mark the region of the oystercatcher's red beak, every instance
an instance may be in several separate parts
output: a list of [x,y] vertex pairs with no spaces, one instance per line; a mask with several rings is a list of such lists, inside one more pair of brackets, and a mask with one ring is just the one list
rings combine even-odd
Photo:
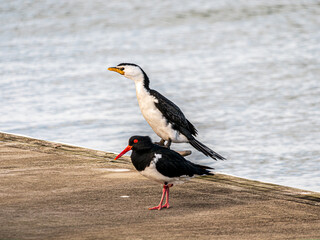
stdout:
[[117,156],[116,156],[114,160],[116,160],[122,156],[127,152],[131,150],[132,148],[133,147],[129,145]]

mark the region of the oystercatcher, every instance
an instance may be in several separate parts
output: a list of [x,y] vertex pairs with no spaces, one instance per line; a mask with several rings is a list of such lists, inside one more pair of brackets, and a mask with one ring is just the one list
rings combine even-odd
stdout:
[[215,160],[222,160],[226,159],[200,142],[195,138],[197,131],[193,124],[188,121],[178,106],[158,92],[149,88],[149,79],[145,72],[138,65],[130,63],[122,63],[117,66],[108,68],[108,70],[117,72],[129,79],[134,80],[136,89],[136,94],[141,111],[144,117],[154,131],[161,139],[159,143],[160,145],[164,145],[167,140],[166,147],[170,148],[171,142],[179,143],[186,142],[190,143],[195,148],[207,156],[209,156]]
[[[163,208],[169,208],[169,188],[176,184],[182,183],[197,175],[214,175],[207,169],[213,169],[213,168],[192,163],[176,152],[167,148],[152,143],[150,137],[146,136],[132,136],[129,140],[129,145],[114,159],[116,160],[132,149],[131,160],[134,166],[142,175],[159,183],[163,184],[163,191],[159,205],[148,209],[152,210],[160,210]],[[166,195],[166,201],[164,205],[162,204]]]

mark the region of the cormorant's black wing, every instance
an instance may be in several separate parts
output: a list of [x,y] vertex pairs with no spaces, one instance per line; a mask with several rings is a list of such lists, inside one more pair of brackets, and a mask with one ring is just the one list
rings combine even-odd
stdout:
[[165,176],[170,177],[179,177],[185,175],[192,177],[194,175],[214,175],[207,170],[208,169],[213,169],[213,168],[196,164],[193,163],[187,160],[179,154],[177,152],[161,147],[159,147],[159,149],[163,149],[157,153],[157,151],[154,152],[161,155],[156,164],[156,168],[159,172]]
[[186,135],[186,130],[192,135],[197,135],[197,131],[195,127],[187,120],[183,113],[178,106],[155,90],[150,89],[150,94],[155,97],[158,101],[158,103],[154,103],[159,110],[172,125],[174,129]]

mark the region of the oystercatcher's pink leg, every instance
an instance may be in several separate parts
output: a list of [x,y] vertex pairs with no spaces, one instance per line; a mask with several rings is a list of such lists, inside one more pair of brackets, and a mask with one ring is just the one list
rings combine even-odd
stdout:
[[169,208],[170,207],[169,202],[169,188],[173,186],[173,184],[169,184],[168,186],[167,184],[166,197],[166,203],[161,207],[164,208]]
[[163,191],[161,199],[159,205],[148,209],[151,210],[161,210],[162,208],[162,204],[165,196],[167,192],[167,189],[170,188],[166,185],[163,185]]

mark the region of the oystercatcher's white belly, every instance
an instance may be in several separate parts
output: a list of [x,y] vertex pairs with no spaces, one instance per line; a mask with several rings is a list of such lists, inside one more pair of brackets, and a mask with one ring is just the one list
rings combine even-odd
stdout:
[[146,90],[140,90],[142,91],[137,91],[137,97],[140,108],[143,115],[146,120],[156,134],[163,139],[167,141],[168,141],[170,138],[172,142],[188,142],[188,139],[177,131],[172,128],[172,124],[167,122],[163,115],[162,114],[157,108],[155,104],[158,100],[147,92]]

